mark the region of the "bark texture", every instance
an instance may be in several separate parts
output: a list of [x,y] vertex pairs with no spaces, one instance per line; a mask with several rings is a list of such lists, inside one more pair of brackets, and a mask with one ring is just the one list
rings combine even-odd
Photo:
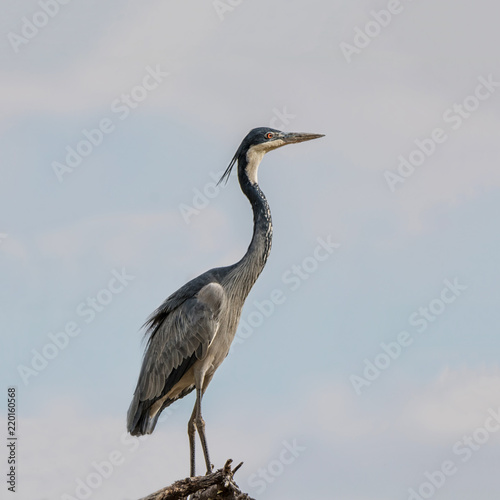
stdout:
[[241,467],[242,463],[231,470],[232,459],[228,459],[223,468],[205,476],[199,476],[180,480],[175,482],[171,485],[162,489],[143,498],[140,500],[187,500],[188,496],[191,495],[190,500],[255,500],[248,495],[242,493],[233,478],[236,471]]

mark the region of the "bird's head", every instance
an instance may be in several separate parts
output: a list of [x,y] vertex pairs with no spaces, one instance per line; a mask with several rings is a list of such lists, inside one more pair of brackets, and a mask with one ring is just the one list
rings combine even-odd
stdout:
[[288,144],[293,144],[319,138],[325,136],[321,134],[283,132],[278,130],[266,127],[259,127],[251,130],[243,140],[226,170],[218,183],[227,180],[235,163],[239,161],[244,168],[250,181],[256,183],[257,181],[257,169],[264,155],[268,152]]

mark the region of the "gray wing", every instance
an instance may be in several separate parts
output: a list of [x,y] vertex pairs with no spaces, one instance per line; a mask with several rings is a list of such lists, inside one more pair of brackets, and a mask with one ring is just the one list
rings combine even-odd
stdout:
[[[203,359],[219,328],[221,313],[225,299],[225,291],[219,283],[211,282],[202,287],[197,293],[167,312],[158,310],[157,314],[160,318],[154,316],[149,320],[152,327],[136,389],[128,414],[128,430],[133,434],[151,433],[160,411],[152,423],[149,410],[154,403],[165,396],[198,359]],[[165,401],[161,409],[167,406],[173,401]]]

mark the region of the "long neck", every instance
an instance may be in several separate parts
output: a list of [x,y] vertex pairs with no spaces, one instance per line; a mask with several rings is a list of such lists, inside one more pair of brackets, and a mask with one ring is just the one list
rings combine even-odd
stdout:
[[253,214],[253,233],[251,242],[243,258],[234,266],[233,273],[239,283],[243,301],[244,300],[263,269],[269,256],[272,240],[272,224],[270,208],[266,198],[264,194],[257,183],[257,178],[256,173],[258,165],[249,165],[246,157],[238,159],[238,177],[242,191],[251,203]]

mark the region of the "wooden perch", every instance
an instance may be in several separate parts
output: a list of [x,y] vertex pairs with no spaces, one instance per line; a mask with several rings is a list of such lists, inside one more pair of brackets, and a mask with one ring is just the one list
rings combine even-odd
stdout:
[[231,466],[232,460],[229,458],[223,468],[205,476],[199,476],[185,479],[174,482],[173,484],[143,498],[140,500],[186,500],[189,495],[192,495],[191,500],[255,500],[246,494],[241,492],[239,488],[233,479],[235,472],[241,467],[242,462],[231,471]]

